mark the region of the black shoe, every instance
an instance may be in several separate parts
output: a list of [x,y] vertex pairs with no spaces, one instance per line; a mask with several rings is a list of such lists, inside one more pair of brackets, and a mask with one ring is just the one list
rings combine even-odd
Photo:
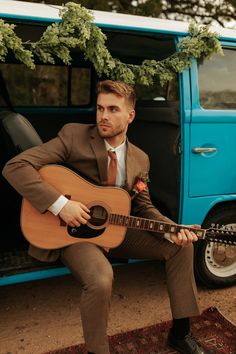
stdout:
[[190,334],[188,334],[183,338],[185,339],[176,339],[172,334],[170,330],[168,337],[168,345],[180,353],[185,354],[209,354],[210,352],[205,350],[201,347],[198,344],[194,338],[192,338]]

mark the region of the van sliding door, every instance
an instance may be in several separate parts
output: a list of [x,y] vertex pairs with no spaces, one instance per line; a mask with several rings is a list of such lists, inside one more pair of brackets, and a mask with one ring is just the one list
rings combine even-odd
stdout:
[[228,46],[224,48],[224,56],[218,55],[214,56],[211,60],[206,60],[198,65],[195,63],[191,73],[192,107],[192,121],[190,127],[190,154],[189,197],[201,197],[234,194],[236,193],[236,174],[235,170],[236,160],[236,84],[236,46],[232,47]]

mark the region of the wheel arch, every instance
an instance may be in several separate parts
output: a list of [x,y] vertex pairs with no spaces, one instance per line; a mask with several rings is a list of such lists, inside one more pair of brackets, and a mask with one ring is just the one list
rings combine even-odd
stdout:
[[232,200],[221,202],[216,203],[208,212],[205,217],[202,223],[202,227],[206,226],[207,224],[207,220],[209,220],[212,216],[216,214],[220,211],[222,211],[226,209],[236,208],[236,199],[234,200]]

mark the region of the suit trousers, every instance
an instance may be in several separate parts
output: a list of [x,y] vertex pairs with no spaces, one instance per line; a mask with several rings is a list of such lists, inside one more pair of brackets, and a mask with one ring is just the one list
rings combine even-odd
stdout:
[[[112,290],[113,276],[112,266],[108,260],[106,252],[98,246],[85,242],[71,245],[63,249],[61,259],[80,283],[82,287],[80,302],[80,310],[82,322],[84,338],[88,351],[98,354],[109,354],[109,345],[107,335],[107,327]],[[118,258],[149,259],[165,260],[166,278],[171,310],[173,318],[180,318],[196,316],[200,314],[197,298],[197,291],[194,278],[193,265],[193,244],[183,247],[170,242],[159,235],[149,232],[129,230],[120,246],[114,249],[110,249],[108,256]]]

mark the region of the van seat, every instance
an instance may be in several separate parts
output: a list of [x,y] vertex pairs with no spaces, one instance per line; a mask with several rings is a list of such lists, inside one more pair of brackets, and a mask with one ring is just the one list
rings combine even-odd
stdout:
[[34,128],[28,120],[23,116],[21,114],[9,111],[0,112],[0,132],[1,138],[5,146],[6,153],[8,159],[23,151],[31,147],[38,145],[42,143],[42,141],[40,137]]
[[[3,153],[1,154],[0,165],[1,171],[7,160],[8,160],[24,150],[42,143],[41,139],[34,128],[28,120],[23,116],[21,114],[10,111],[2,111],[0,114],[0,146]],[[1,173],[0,178],[2,191],[1,191],[4,203],[1,203],[0,209],[1,215],[4,215],[4,221],[7,226],[7,231],[5,237],[2,237],[0,249],[5,251],[10,250],[14,253],[17,247],[27,247],[28,244],[21,234],[19,214],[20,216],[21,202],[21,196],[6,182]],[[10,257],[15,258],[14,254]]]

